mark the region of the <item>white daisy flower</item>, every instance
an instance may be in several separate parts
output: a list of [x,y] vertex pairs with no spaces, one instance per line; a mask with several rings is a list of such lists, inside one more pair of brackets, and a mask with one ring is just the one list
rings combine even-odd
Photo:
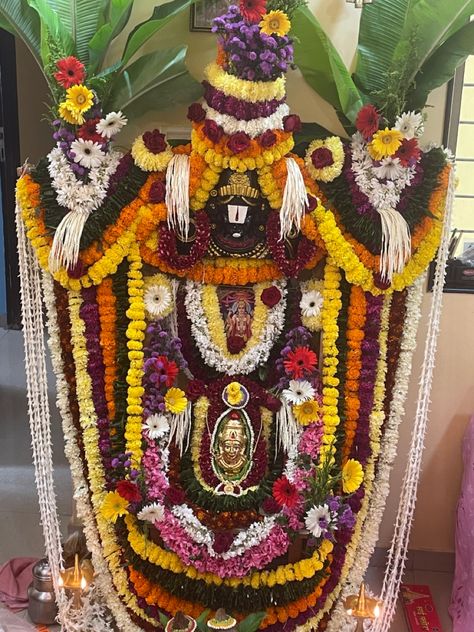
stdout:
[[137,515],[138,519],[152,523],[159,522],[163,520],[164,516],[164,508],[162,504],[156,503],[152,503],[142,508],[142,509]]
[[323,505],[315,506],[307,512],[305,519],[305,527],[311,532],[314,537],[319,538],[322,534],[328,528],[331,518],[328,506],[325,504]]
[[151,317],[155,319],[163,318],[170,313],[172,306],[173,298],[170,289],[164,285],[158,284],[152,284],[145,289],[144,296],[144,302],[146,310]]
[[287,402],[294,405],[297,405],[315,398],[315,390],[309,382],[305,380],[291,380],[289,383],[289,388],[283,390],[282,395]]
[[412,111],[404,113],[397,117],[395,124],[395,128],[401,132],[406,139],[410,139],[421,136],[423,133],[423,114]]
[[153,414],[147,418],[146,422],[143,424],[143,428],[148,431],[148,436],[152,439],[160,439],[169,431],[170,427],[169,423],[165,415],[159,414]]
[[376,176],[380,179],[396,180],[404,175],[404,169],[399,160],[400,159],[390,156],[382,159],[380,166],[376,167],[373,169]]
[[110,138],[115,135],[127,124],[128,120],[121,111],[117,112],[111,112],[107,114],[105,118],[103,118],[97,123],[96,127],[96,131],[103,136],[107,138]]
[[99,167],[104,159],[105,155],[99,144],[89,140],[77,139],[71,143],[71,149],[75,154],[74,161],[82,166],[86,168],[92,168]]
[[320,291],[314,290],[310,290],[312,291],[303,292],[302,297],[300,303],[301,312],[304,317],[313,317],[318,315],[322,307],[323,303],[323,297]]

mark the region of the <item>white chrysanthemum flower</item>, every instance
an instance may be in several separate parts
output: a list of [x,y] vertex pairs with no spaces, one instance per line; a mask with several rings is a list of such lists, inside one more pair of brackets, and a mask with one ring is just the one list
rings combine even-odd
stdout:
[[89,140],[77,139],[71,143],[71,149],[75,154],[74,161],[82,166],[86,168],[92,168],[99,167],[104,159],[105,155],[99,144]]
[[158,284],[154,284],[149,286],[145,289],[144,296],[144,300],[145,308],[151,317],[156,319],[164,317],[170,313],[173,299],[169,288],[164,285]]
[[379,179],[397,180],[398,178],[402,177],[404,173],[404,169],[400,162],[400,160],[391,156],[383,159],[379,167],[374,167],[374,172]]
[[412,111],[404,113],[397,117],[394,128],[401,132],[406,139],[410,139],[421,136],[423,133],[423,114]]
[[110,139],[111,137],[115,135],[127,124],[128,120],[121,111],[116,112],[110,112],[96,124],[96,131],[103,136]]
[[323,297],[320,291],[315,290],[311,290],[303,293],[300,303],[301,312],[304,317],[310,317],[317,316],[322,308],[323,302]]
[[315,390],[311,384],[305,380],[291,380],[289,383],[289,388],[283,390],[282,395],[287,402],[294,405],[297,405],[315,398]]
[[330,513],[327,504],[316,506],[309,510],[305,518],[305,527],[311,532],[314,537],[318,538],[322,535],[323,531],[326,531],[331,519]]
[[137,515],[138,519],[152,523],[159,522],[163,520],[164,516],[164,508],[162,504],[156,503],[152,503],[142,508],[142,509]]
[[148,436],[152,439],[160,439],[169,431],[170,427],[168,420],[165,415],[159,414],[154,414],[149,416],[143,426],[148,432]]

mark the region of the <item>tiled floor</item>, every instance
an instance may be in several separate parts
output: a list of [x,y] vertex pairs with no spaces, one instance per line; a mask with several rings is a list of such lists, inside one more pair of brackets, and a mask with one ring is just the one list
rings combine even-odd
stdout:
[[[0,564],[14,556],[43,556],[44,550],[31,458],[31,443],[28,424],[23,361],[23,351],[21,333],[16,331],[7,331],[0,329],[0,402],[2,437],[0,448]],[[452,624],[447,610],[451,591],[452,572],[433,571],[432,556],[417,552],[408,561],[405,579],[407,583],[429,584],[443,627],[443,632],[452,632]],[[63,454],[60,422],[54,403],[54,380],[50,372],[49,386],[52,416],[52,435],[53,439],[57,501],[64,532],[71,512],[72,498],[70,474]],[[380,590],[384,574],[383,561],[380,556],[368,570],[366,580],[372,591],[377,594]],[[409,632],[400,607],[391,628],[391,632]],[[0,609],[0,631],[2,631],[2,613]]]

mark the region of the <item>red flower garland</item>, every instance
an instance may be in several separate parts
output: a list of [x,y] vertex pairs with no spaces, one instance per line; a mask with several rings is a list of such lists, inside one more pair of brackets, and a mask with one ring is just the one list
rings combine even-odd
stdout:
[[281,272],[288,278],[296,278],[303,269],[311,260],[315,255],[317,251],[317,245],[302,235],[300,235],[295,259],[290,259],[286,256],[285,247],[285,241],[280,238],[280,220],[277,213],[271,211],[267,223],[267,244],[272,254],[274,260]]
[[160,232],[158,246],[158,254],[161,259],[171,267],[178,270],[183,270],[191,268],[201,259],[203,258],[207,250],[210,238],[210,224],[207,215],[204,211],[200,211],[195,214],[196,228],[196,237],[194,242],[188,255],[181,255],[177,252],[175,235],[163,221],[160,226]]

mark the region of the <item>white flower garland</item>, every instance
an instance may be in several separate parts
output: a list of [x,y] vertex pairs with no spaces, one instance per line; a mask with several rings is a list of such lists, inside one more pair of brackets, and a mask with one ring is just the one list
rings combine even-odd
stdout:
[[288,115],[290,111],[289,107],[286,103],[281,104],[271,116],[255,118],[247,121],[238,119],[228,114],[221,114],[206,103],[202,104],[207,113],[207,117],[223,128],[225,134],[230,135],[240,132],[245,132],[249,137],[254,138],[262,134],[268,130],[283,130],[283,118]]
[[260,364],[264,364],[267,360],[275,340],[280,334],[283,328],[286,304],[286,281],[282,280],[273,283],[281,291],[281,300],[273,307],[268,309],[268,317],[259,340],[255,345],[239,358],[234,359],[225,356],[221,349],[212,341],[209,330],[209,326],[202,305],[202,284],[192,281],[187,281],[186,288],[185,304],[188,317],[191,323],[192,334],[203,359],[207,365],[217,369],[220,373],[227,373],[228,375],[247,374],[251,372]]
[[215,557],[219,557],[225,560],[241,556],[250,548],[257,546],[267,538],[276,523],[275,516],[266,517],[260,522],[254,522],[246,529],[239,532],[235,538],[229,550],[221,554],[217,554],[213,547],[214,541],[214,536],[213,532],[200,522],[191,508],[186,505],[174,506],[171,510],[174,516],[179,520],[182,527],[188,535],[195,543],[206,547],[210,556]]
[[60,148],[56,146],[48,155],[48,170],[51,177],[52,186],[56,193],[56,198],[59,205],[64,207],[71,211],[79,211],[88,214],[99,208],[106,196],[110,178],[116,170],[122,154],[113,150],[106,154],[100,166],[91,169],[88,176],[89,181],[85,183],[77,179],[66,156]]

